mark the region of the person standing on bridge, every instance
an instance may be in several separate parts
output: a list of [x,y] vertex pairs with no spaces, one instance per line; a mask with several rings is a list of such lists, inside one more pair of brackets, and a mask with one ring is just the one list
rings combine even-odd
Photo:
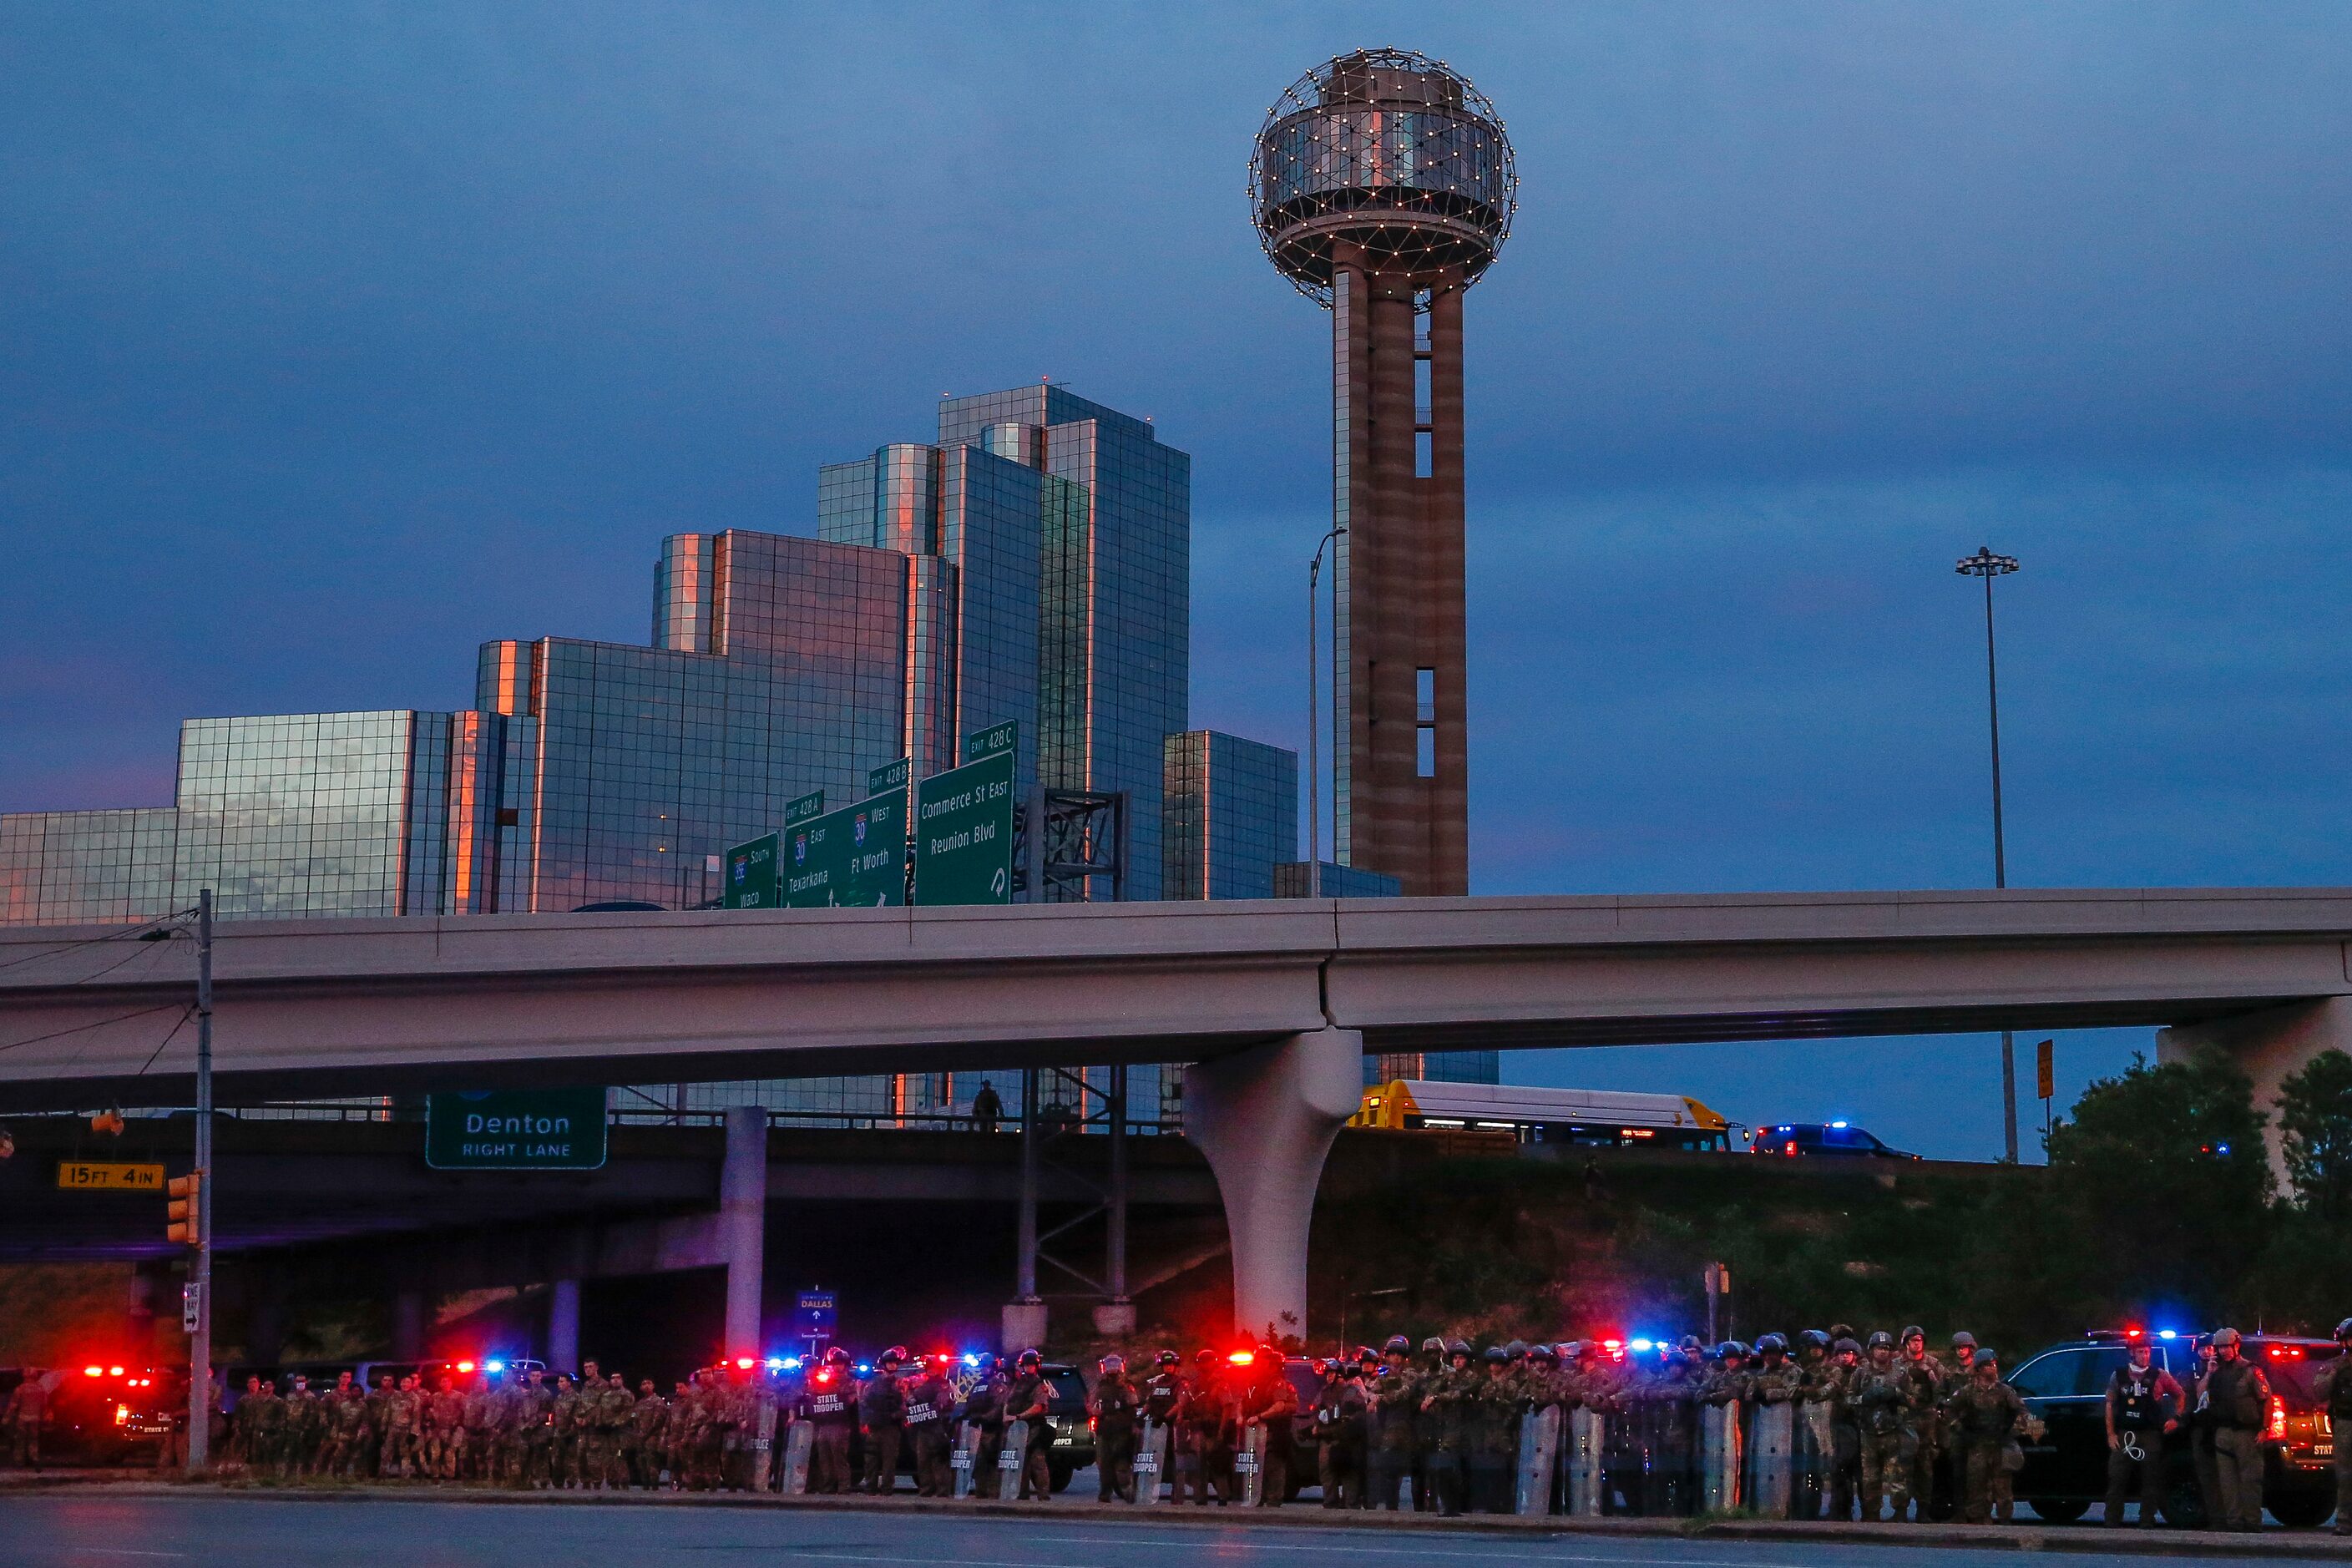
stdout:
[[992,1083],[984,1079],[973,1100],[971,1112],[975,1129],[983,1133],[995,1133],[1003,1115],[1003,1102]]

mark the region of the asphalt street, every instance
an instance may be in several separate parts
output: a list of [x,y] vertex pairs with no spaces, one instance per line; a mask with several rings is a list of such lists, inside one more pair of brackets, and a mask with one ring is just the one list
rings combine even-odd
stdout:
[[[84,1494],[0,1496],[0,1568],[132,1568],[142,1563],[244,1568],[585,1568],[600,1564],[804,1563],[819,1568],[1248,1568],[1282,1565],[1373,1568],[1471,1568],[1475,1564],[1622,1565],[1626,1568],[1753,1568],[1915,1563],[1920,1568],[1965,1568],[2017,1562],[2015,1552],[1795,1542],[1650,1541],[1620,1537],[1400,1533],[1231,1524],[1181,1526],[1087,1517],[1095,1504],[1055,1504],[1071,1517],[1055,1520],[633,1505],[487,1506],[426,1500],[289,1500],[196,1495],[117,1497]],[[2053,1541],[2051,1554],[2096,1561],[2098,1541],[2086,1535],[2080,1558]],[[2227,1561],[2170,1556],[2169,1564]]]

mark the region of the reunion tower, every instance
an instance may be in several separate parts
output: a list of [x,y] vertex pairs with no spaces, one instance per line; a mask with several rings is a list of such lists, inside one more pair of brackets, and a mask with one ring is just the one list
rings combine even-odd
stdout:
[[1487,100],[1449,67],[1412,51],[1376,48],[1337,57],[1298,79],[1271,110],[1257,138],[1250,168],[1253,213],[1266,255],[1301,291],[1333,310],[1333,440],[1336,545],[1332,740],[1337,860],[1399,878],[1407,896],[1467,893],[1462,297],[1498,254],[1515,210],[1516,174],[1507,133]]

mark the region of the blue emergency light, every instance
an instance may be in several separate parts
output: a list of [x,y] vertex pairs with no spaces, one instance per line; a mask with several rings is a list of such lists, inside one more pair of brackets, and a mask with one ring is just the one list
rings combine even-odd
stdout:
[[485,1370],[492,1373],[500,1373],[506,1369],[506,1363],[501,1360],[490,1360],[484,1363]]

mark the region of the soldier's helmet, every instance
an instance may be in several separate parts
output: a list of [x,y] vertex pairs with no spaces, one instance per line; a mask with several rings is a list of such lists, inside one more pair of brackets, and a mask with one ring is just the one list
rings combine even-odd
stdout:
[[1123,1357],[1114,1353],[1102,1358],[1100,1364],[1101,1371],[1106,1374],[1125,1373],[1126,1366]]
[[2332,1337],[2339,1343],[2352,1342],[2352,1317],[2347,1317],[2336,1325]]
[[1177,1352],[1171,1349],[1164,1349],[1159,1352],[1155,1359],[1157,1363],[1161,1366],[1171,1366],[1180,1364],[1181,1359]]
[[1042,1356],[1040,1352],[1033,1348],[1023,1350],[1018,1358],[1018,1364],[1024,1368],[1042,1365]]
[[1740,1342],[1727,1339],[1716,1347],[1715,1354],[1717,1361],[1745,1360],[1748,1354],[1748,1347]]
[[1686,1334],[1681,1338],[1676,1348],[1684,1352],[1704,1351],[1703,1342],[1694,1334]]
[[1550,1345],[1539,1342],[1529,1347],[1528,1355],[1529,1359],[1536,1362],[1549,1363],[1557,1361],[1557,1353]]
[[1445,1353],[1447,1347],[1442,1337],[1433,1335],[1422,1342],[1421,1350],[1425,1352],[1440,1354]]
[[824,1363],[828,1365],[848,1365],[852,1360],[850,1354],[844,1346],[835,1345],[828,1348],[824,1356]]
[[1905,1326],[1898,1338],[1897,1343],[1906,1346],[1911,1340],[1916,1337],[1921,1340],[1924,1346],[1926,1337],[1923,1328],[1916,1324]]
[[1203,1348],[1195,1352],[1194,1359],[1196,1365],[1205,1366],[1213,1364],[1217,1359],[1216,1353],[1213,1349]]
[[1965,1330],[1955,1332],[1951,1337],[1951,1347],[1956,1351],[1965,1348],[1977,1348],[1977,1342],[1972,1334]]
[[1586,1346],[1583,1342],[1562,1342],[1554,1348],[1561,1359],[1566,1360],[1575,1359],[1585,1353]]
[[1464,1340],[1457,1338],[1447,1343],[1444,1348],[1447,1355],[1468,1357],[1474,1353],[1471,1346]]
[[1510,1352],[1504,1346],[1490,1346],[1485,1352],[1482,1359],[1486,1364],[1494,1366],[1507,1365],[1511,1358]]
[[904,1363],[908,1358],[908,1353],[905,1346],[892,1346],[886,1350],[878,1359],[880,1364],[887,1366]]
[[1504,1348],[1507,1359],[1516,1360],[1524,1358],[1529,1348],[1525,1341],[1514,1338]]
[[1978,1346],[1973,1360],[1973,1367],[1996,1367],[1999,1361],[1998,1352],[1989,1346]]
[[2242,1336],[2234,1328],[2225,1327],[2215,1331],[2211,1337],[2211,1342],[2217,1346],[2240,1344]]
[[1842,1355],[1849,1353],[1859,1355],[1863,1347],[1849,1335],[1840,1337],[1833,1342],[1832,1349],[1833,1354]]
[[1381,1353],[1369,1345],[1362,1345],[1358,1347],[1350,1360],[1359,1365],[1375,1365],[1381,1361]]
[[1874,1351],[1882,1348],[1894,1349],[1895,1342],[1895,1338],[1885,1330],[1871,1332],[1867,1343],[1867,1349]]
[[1759,1354],[1786,1354],[1789,1347],[1785,1336],[1776,1331],[1761,1336],[1756,1343],[1756,1349]]
[[1410,1340],[1402,1334],[1390,1336],[1382,1347],[1384,1353],[1411,1354],[1412,1345]]
[[1832,1347],[1831,1336],[1820,1329],[1809,1329],[1801,1331],[1798,1337],[1800,1347],[1827,1352]]

